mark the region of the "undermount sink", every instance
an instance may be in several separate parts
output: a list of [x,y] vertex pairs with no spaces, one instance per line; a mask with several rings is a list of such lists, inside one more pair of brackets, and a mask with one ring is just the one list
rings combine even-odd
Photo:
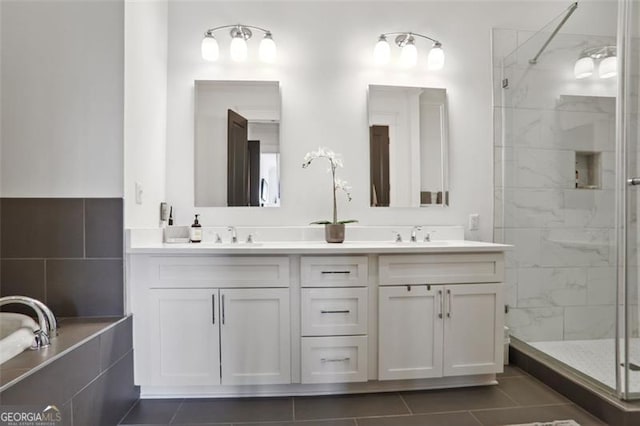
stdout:
[[201,243],[202,246],[206,246],[208,248],[230,248],[239,247],[244,248],[259,247],[263,245],[263,243],[259,243],[255,242],[251,243],[242,242],[232,243],[228,242],[218,243],[214,243],[210,242],[208,243]]
[[417,247],[424,246],[428,247],[433,246],[447,246],[452,245],[452,241],[448,241],[440,240],[441,241],[435,240],[437,241],[422,241],[412,242],[408,241],[396,242],[391,242],[388,244],[393,245],[410,247],[415,246]]

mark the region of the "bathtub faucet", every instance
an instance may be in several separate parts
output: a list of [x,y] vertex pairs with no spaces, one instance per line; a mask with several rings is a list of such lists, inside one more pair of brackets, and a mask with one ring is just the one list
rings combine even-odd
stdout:
[[24,296],[6,296],[0,298],[0,307],[9,304],[20,304],[28,306],[35,311],[38,319],[39,326],[39,330],[34,332],[36,337],[33,349],[37,349],[45,347],[50,344],[50,339],[57,335],[57,322],[53,313],[46,305],[38,300]]

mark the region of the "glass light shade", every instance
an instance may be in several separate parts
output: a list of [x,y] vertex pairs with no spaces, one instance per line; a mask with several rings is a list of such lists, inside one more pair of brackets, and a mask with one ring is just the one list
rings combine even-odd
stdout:
[[576,79],[580,79],[588,77],[593,74],[594,66],[594,60],[590,57],[582,57],[577,60],[574,66],[574,75]]
[[610,56],[601,60],[599,65],[598,72],[599,77],[604,79],[609,78],[615,77],[617,74],[617,56]]
[[206,35],[203,40],[201,46],[201,53],[203,59],[212,62],[217,60],[219,56],[219,47],[216,39],[211,35]]
[[260,60],[266,63],[273,63],[276,61],[277,53],[276,45],[272,38],[271,34],[267,33],[260,43],[259,50],[259,56]]
[[230,49],[230,55],[232,60],[237,62],[241,62],[247,60],[247,44],[245,40],[241,37],[234,37],[231,42]]
[[410,41],[402,47],[401,56],[401,62],[403,66],[408,67],[414,67],[417,63],[417,49],[413,41]]
[[374,52],[373,52],[375,64],[379,65],[383,65],[388,63],[390,58],[390,47],[385,37],[381,37],[374,47]]
[[427,58],[427,70],[440,70],[444,67],[445,59],[444,51],[439,44],[435,44],[430,51]]

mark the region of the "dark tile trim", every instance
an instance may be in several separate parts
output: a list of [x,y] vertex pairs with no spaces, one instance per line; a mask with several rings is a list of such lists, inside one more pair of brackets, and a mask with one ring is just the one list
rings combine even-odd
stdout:
[[625,410],[623,406],[612,403],[607,397],[570,378],[558,369],[553,367],[543,360],[532,353],[528,353],[510,345],[509,358],[510,362],[516,365],[580,406],[595,416],[610,424],[618,426],[631,426],[640,424],[640,411]]

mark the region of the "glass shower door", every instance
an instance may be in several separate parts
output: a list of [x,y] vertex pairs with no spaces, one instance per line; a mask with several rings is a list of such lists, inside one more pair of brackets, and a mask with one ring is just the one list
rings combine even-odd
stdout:
[[638,220],[640,212],[640,141],[638,132],[640,104],[638,94],[640,90],[640,65],[639,58],[640,8],[637,1],[621,0],[619,16],[618,59],[620,84],[618,93],[617,136],[617,199],[618,267],[618,316],[619,352],[618,367],[620,396],[625,399],[640,399],[640,365],[639,304],[640,226]]

